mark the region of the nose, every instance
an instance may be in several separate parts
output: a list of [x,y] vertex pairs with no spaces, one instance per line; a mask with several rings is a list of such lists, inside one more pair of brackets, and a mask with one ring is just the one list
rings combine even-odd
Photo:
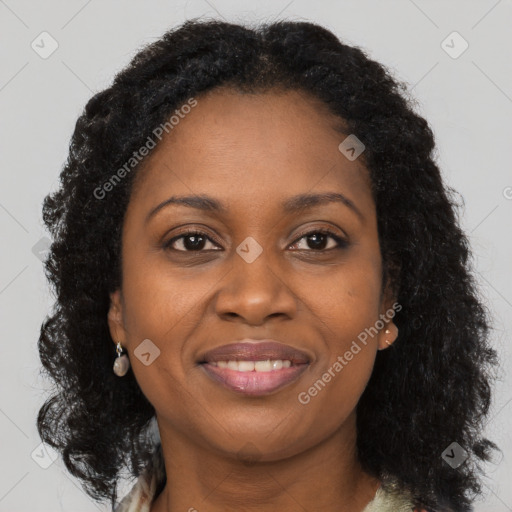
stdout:
[[225,320],[237,321],[253,325],[262,325],[271,318],[278,317],[285,319],[291,319],[295,317],[298,307],[298,299],[289,278],[266,258],[265,250],[255,261],[249,263],[236,254],[233,259],[233,267],[223,280],[215,298],[215,307],[217,315]]

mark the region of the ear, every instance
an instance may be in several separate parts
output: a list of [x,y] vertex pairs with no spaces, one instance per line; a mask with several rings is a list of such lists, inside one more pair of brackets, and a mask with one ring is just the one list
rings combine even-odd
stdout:
[[398,336],[398,329],[392,320],[387,321],[384,319],[385,326],[379,331],[378,338],[378,350],[383,350],[391,346]]
[[391,293],[390,288],[386,288],[383,297],[381,308],[379,326],[382,322],[383,325],[378,334],[378,350],[383,350],[392,345],[398,336],[398,329],[393,320],[397,312],[402,309],[401,305],[396,301],[396,297]]
[[119,342],[124,345],[126,339],[126,332],[124,327],[124,323],[122,303],[121,293],[119,289],[110,294],[110,306],[108,314],[108,323],[111,336],[115,345]]

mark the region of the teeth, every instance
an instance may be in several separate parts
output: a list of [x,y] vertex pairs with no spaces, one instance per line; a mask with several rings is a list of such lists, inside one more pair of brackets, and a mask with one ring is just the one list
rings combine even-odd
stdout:
[[228,361],[227,364],[227,368],[233,370],[238,370],[238,362],[236,361]]
[[[268,360],[264,361],[259,361],[255,362],[255,370],[257,371],[264,372],[268,372],[274,369],[281,369],[277,367],[277,365],[278,361],[273,361]],[[282,368],[282,364],[280,360],[279,363]]]
[[260,372],[267,372],[291,367],[291,360],[276,360],[254,361],[232,361],[224,361],[212,362],[208,363],[221,368],[226,368],[242,372],[249,372],[253,371]]
[[255,363],[251,361],[241,361],[239,362],[238,363],[238,371],[245,372],[250,372],[254,370],[255,368]]

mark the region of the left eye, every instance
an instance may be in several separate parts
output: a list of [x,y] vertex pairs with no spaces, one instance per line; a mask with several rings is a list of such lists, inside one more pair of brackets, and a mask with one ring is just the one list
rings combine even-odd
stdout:
[[[337,248],[344,248],[348,246],[348,242],[347,241],[328,230],[315,230],[308,233],[303,234],[291,247],[299,244],[301,240],[306,239],[306,244],[312,244],[315,251],[320,250],[325,250]],[[326,242],[329,238],[335,241],[335,246],[325,247]],[[296,247],[297,250],[304,250],[304,247]]]

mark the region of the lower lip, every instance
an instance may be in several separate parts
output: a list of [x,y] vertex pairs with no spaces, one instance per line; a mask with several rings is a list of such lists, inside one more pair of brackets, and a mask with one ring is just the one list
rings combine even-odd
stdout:
[[229,389],[239,393],[251,396],[259,396],[266,395],[279,390],[297,379],[306,369],[309,364],[303,364],[266,372],[258,372],[254,371],[246,372],[242,372],[226,368],[222,368],[206,363],[200,365],[209,376]]

